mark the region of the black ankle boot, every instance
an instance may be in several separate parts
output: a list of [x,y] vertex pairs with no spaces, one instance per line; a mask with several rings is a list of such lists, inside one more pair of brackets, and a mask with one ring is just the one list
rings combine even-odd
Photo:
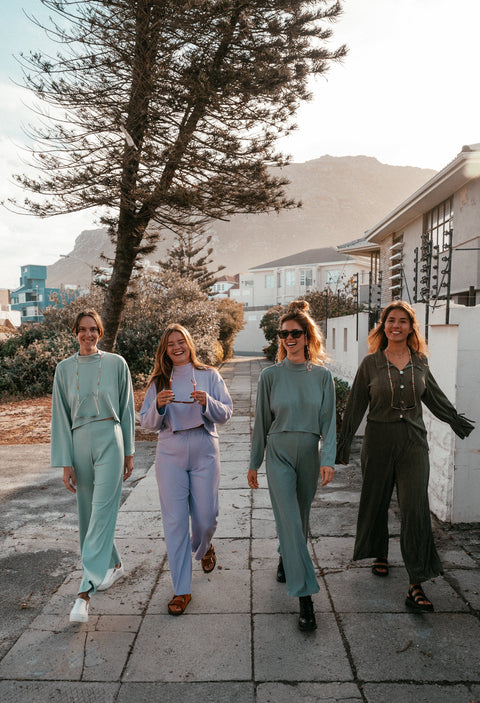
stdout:
[[277,581],[281,583],[285,583],[286,582],[286,578],[283,563],[282,557],[280,556],[277,569],[277,573],[276,577]]
[[317,627],[315,616],[313,608],[313,604],[311,596],[305,596],[299,598],[300,609],[300,613],[298,623],[299,629],[303,631],[308,631],[315,630]]

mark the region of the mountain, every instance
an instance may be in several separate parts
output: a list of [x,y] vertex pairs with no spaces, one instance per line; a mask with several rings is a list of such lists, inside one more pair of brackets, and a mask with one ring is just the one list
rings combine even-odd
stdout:
[[[302,201],[302,208],[278,213],[233,216],[229,222],[217,221],[210,226],[215,263],[226,265],[225,274],[245,272],[248,268],[307,249],[338,245],[360,237],[435,174],[433,170],[382,164],[375,158],[363,156],[347,157],[332,157],[328,155],[302,163],[294,163],[280,170],[291,182],[286,189],[289,197]],[[72,253],[48,267],[48,285],[52,287],[68,283],[88,284],[91,274],[88,266],[101,265],[100,254],[112,256],[113,248],[105,230],[91,230],[80,233]],[[165,232],[165,238],[159,242],[156,252],[148,257],[152,264],[162,258],[172,241],[172,235]]]

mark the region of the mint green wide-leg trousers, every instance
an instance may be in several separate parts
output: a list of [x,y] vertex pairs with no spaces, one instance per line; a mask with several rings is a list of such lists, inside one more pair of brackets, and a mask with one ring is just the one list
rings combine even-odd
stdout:
[[320,591],[307,543],[309,524],[310,508],[317,489],[320,465],[319,452],[319,437],[311,433],[301,432],[282,432],[268,436],[266,450],[266,469],[269,492],[277,528],[279,543],[279,551],[282,557],[286,578],[287,594],[297,597],[310,595]]
[[75,473],[79,526],[79,534],[83,576],[78,593],[89,592],[91,596],[103,580],[108,569],[122,562],[114,543],[114,536],[123,480],[124,452],[122,431],[120,425],[112,420],[105,420],[90,423],[73,430],[74,469]]

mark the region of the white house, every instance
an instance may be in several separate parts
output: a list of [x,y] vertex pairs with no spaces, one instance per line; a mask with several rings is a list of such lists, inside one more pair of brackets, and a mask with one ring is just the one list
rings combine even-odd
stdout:
[[367,294],[370,266],[370,260],[343,253],[339,254],[335,246],[308,250],[275,260],[250,268],[246,274],[240,274],[238,288],[230,290],[230,297],[244,305],[246,325],[235,339],[235,352],[260,352],[266,343],[262,332],[259,328],[259,323],[267,310],[277,304],[287,304],[311,291],[328,289],[334,292],[341,290],[358,274],[358,282],[361,300],[363,294]]
[[233,297],[231,294],[232,289],[238,289],[239,285],[239,273],[233,276],[223,275],[217,279],[216,283],[210,288],[210,298],[222,298]]

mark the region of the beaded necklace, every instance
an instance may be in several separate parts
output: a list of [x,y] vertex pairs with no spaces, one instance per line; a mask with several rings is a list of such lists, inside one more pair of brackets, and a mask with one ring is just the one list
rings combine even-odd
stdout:
[[404,401],[401,401],[402,406],[397,408],[394,404],[394,385],[392,381],[391,372],[391,366],[388,355],[387,349],[385,349],[385,354],[387,362],[387,370],[391,392],[391,408],[397,410],[405,411],[414,409],[417,405],[415,383],[413,364],[412,360],[411,351],[408,346],[409,359],[409,363],[411,368],[411,380],[414,403],[413,406],[406,407]]
[[[76,368],[75,366],[76,376],[76,384],[78,415],[80,417],[93,417],[98,415],[98,400],[101,374],[102,356],[102,352],[98,352],[99,357],[97,382],[96,387],[94,392],[89,394],[80,400],[79,375],[79,364],[78,359],[79,355],[78,352],[75,356]],[[85,405],[84,411],[89,407],[90,396],[93,396],[93,406],[88,415],[80,415],[80,409]]]

